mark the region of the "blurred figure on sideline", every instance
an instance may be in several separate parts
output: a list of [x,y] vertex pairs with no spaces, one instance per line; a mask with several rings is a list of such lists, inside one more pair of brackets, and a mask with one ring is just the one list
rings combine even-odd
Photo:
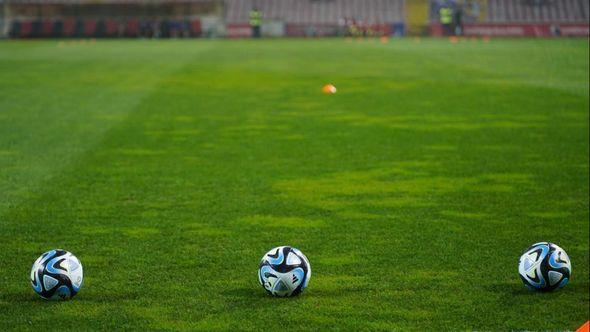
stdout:
[[453,12],[450,6],[446,5],[439,9],[439,12],[440,22],[443,28],[443,32],[445,36],[449,36],[452,35],[452,26]]
[[262,12],[260,12],[255,6],[250,12],[250,17],[249,22],[251,27],[252,33],[252,38],[260,38],[261,34],[260,27],[261,27],[262,17]]
[[463,13],[464,15],[463,9],[461,5],[458,5],[455,10],[454,15],[455,35],[460,37],[463,33]]

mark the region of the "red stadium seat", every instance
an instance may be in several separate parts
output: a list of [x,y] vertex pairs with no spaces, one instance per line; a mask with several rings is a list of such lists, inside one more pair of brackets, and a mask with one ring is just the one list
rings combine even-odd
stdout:
[[128,37],[137,37],[139,34],[139,26],[140,28],[139,20],[135,19],[130,19],[132,20],[128,20],[127,23],[125,35]]
[[84,35],[87,37],[92,37],[96,34],[97,22],[94,20],[86,20],[84,23]]
[[190,28],[191,36],[200,36],[202,31],[202,27],[201,22],[200,20],[192,20],[190,23]]
[[44,37],[49,37],[52,35],[53,29],[53,22],[49,20],[45,20],[42,22],[41,29],[41,36]]
[[109,37],[113,37],[117,36],[118,32],[118,22],[115,20],[114,20],[111,19],[106,21],[106,36]]
[[75,35],[76,25],[76,21],[73,19],[66,19],[65,21],[64,19],[63,26],[62,35],[65,37],[72,37]]
[[19,37],[24,38],[31,37],[32,32],[33,28],[33,25],[31,21],[23,21],[20,26],[20,28]]

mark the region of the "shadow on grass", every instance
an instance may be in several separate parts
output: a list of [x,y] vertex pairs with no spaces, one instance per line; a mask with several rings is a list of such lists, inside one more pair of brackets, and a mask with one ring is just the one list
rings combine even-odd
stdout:
[[37,295],[31,291],[31,292],[8,293],[0,294],[0,300],[5,301],[12,304],[17,303],[23,303],[48,302],[50,301],[44,300]]
[[522,283],[504,282],[502,283],[498,283],[492,284],[486,287],[487,290],[495,293],[513,296],[538,296],[544,294],[565,294],[574,293],[579,294],[587,292],[589,286],[589,282],[574,283],[566,285],[564,288],[551,292],[540,292],[531,290],[525,287]]
[[263,300],[266,298],[272,298],[272,296],[265,291],[261,286],[256,287],[236,287],[229,289],[225,290],[220,293],[224,295],[223,296],[235,298],[242,300],[249,299],[259,300]]
[[[95,294],[89,294],[77,295],[72,299],[77,302],[102,303],[108,303],[133,300],[140,298],[139,294],[128,292],[119,292],[115,293],[102,294],[98,296]],[[0,294],[0,300],[11,304],[28,303],[48,304],[61,303],[66,303],[70,301],[63,301],[47,300],[42,298],[33,292],[31,291],[22,291],[24,292],[12,293],[8,293]]]
[[[253,303],[250,301],[257,301],[280,300],[285,298],[275,297],[266,292],[261,286],[257,285],[257,287],[237,287],[225,290],[222,293],[225,297],[230,298],[238,302]],[[353,296],[358,293],[366,294],[367,290],[360,287],[357,289],[346,288],[340,289],[330,289],[314,288],[312,286],[298,295],[289,298],[290,301],[297,300],[330,298],[331,299]]]

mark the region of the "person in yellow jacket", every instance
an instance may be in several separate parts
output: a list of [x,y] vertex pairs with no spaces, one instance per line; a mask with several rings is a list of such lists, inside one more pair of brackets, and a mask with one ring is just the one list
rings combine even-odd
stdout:
[[252,38],[260,38],[261,34],[260,27],[261,29],[262,17],[262,12],[260,11],[255,7],[250,11],[249,19],[249,23],[252,31]]
[[453,11],[450,7],[446,6],[444,6],[439,9],[439,12],[440,22],[443,28],[443,32],[445,36],[450,36],[452,33],[452,27]]

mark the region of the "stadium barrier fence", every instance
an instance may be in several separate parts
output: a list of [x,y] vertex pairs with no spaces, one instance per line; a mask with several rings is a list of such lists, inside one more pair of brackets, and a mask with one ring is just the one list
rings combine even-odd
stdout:
[[152,20],[143,20],[131,18],[126,20],[104,19],[99,20],[91,19],[85,19],[25,20],[13,20],[9,30],[9,36],[12,38],[107,38],[124,37],[128,38],[145,37],[171,38],[178,37],[200,37],[202,34],[202,27],[200,19],[172,20],[173,19]]
[[[463,25],[463,35],[468,37],[473,36],[502,37],[589,37],[589,28],[588,24],[578,23],[469,23]],[[440,23],[432,23],[430,26],[430,32],[431,36],[443,36],[443,29]]]

